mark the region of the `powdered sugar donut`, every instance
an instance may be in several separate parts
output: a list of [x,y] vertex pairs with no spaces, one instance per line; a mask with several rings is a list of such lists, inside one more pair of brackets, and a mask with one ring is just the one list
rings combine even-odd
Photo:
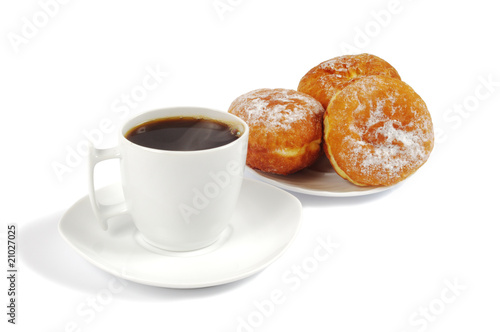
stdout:
[[386,61],[374,55],[363,53],[365,54],[339,56],[321,63],[304,75],[299,83],[298,91],[308,94],[320,101],[324,108],[326,109],[332,97],[352,82],[353,79],[365,76],[378,75],[387,76],[400,79],[398,72]]
[[410,86],[400,80],[384,76],[367,76],[355,80],[336,95],[330,103],[326,111],[324,121],[324,150],[331,163],[339,175],[357,185],[393,185],[407,178],[426,162],[433,148],[434,140],[433,127],[431,117],[423,100]]
[[247,93],[235,99],[229,107],[229,112],[243,119],[250,127],[247,158],[247,165],[252,168],[272,173],[286,175],[296,172],[310,165],[317,159],[321,152],[322,130],[322,122],[324,109],[320,103],[306,94],[287,89],[259,89]]

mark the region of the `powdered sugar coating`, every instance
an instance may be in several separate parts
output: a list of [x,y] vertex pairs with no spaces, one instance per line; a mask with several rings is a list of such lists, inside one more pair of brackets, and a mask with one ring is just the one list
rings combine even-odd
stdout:
[[247,165],[255,169],[271,173],[286,175],[296,172],[310,165],[317,159],[321,152],[322,130],[322,122],[324,109],[320,103],[306,94],[287,89],[257,89],[249,92],[235,99],[229,108],[229,112],[243,119],[249,126],[249,135],[247,159]]
[[320,103],[306,94],[287,89],[257,89],[240,96],[231,104],[230,108],[244,119],[250,127],[256,125],[265,127],[268,131],[281,130],[290,130],[293,124],[304,120],[313,115],[323,115],[324,109]]
[[433,146],[433,133],[432,120],[424,102],[408,85],[401,81],[386,77],[376,76],[370,76],[357,80],[339,93],[328,108],[325,118],[325,140],[328,146],[327,152],[335,167],[354,183],[364,185],[390,185],[398,182],[410,175],[424,163],[428,158]]
[[351,83],[352,80],[363,76],[382,75],[400,79],[398,72],[386,61],[374,55],[363,53],[363,54],[339,56],[323,62],[310,70],[300,81],[297,90],[306,93],[312,96],[321,102],[326,109],[329,102],[334,95]]

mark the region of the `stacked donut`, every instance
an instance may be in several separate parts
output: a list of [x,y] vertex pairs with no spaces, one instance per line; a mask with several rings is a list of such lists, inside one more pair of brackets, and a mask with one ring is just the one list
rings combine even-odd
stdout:
[[432,120],[424,102],[410,86],[402,81],[396,69],[381,58],[368,54],[340,56],[321,63],[306,73],[299,83],[298,91],[282,89],[262,89],[253,91],[237,98],[230,106],[229,112],[241,117],[249,124],[250,130],[247,165],[255,169],[278,174],[290,174],[311,165],[320,154],[320,144],[333,167],[340,176],[356,185],[365,186],[386,186],[396,184],[411,175],[426,162],[432,150],[434,140]]

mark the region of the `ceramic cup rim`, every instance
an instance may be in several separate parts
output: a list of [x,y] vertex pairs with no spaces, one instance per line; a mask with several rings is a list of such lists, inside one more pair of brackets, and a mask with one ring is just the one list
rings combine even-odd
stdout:
[[[143,112],[130,117],[122,123],[120,133],[120,141],[128,146],[149,151],[153,153],[186,155],[193,154],[209,154],[218,150],[228,149],[235,145],[240,144],[240,141],[246,139],[249,134],[249,128],[247,123],[242,119],[233,114],[212,108],[193,106],[174,106],[159,108]],[[199,150],[182,151],[166,150],[147,147],[134,143],[125,137],[128,131],[142,123],[159,119],[183,116],[189,117],[194,117],[223,122],[227,124],[237,126],[242,132],[235,141],[216,147],[207,149]],[[156,114],[169,113],[168,115],[158,116]],[[186,114],[185,111],[189,111],[190,114]]]

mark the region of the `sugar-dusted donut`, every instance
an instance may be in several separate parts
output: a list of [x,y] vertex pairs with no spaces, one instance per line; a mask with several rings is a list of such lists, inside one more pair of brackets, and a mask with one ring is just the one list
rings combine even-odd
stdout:
[[242,95],[235,99],[229,107],[229,112],[243,119],[250,126],[247,159],[247,165],[252,168],[266,172],[285,175],[296,172],[310,165],[317,159],[321,152],[322,132],[322,122],[324,109],[320,103],[308,95],[294,90],[284,89],[258,89]]
[[400,80],[385,76],[366,76],[355,80],[336,95],[331,101],[325,113],[324,122],[324,152],[339,175],[357,185],[364,185],[386,186],[396,184],[411,175],[426,162],[433,148],[434,141],[433,126],[430,114],[423,100],[410,86]]
[[363,53],[365,54],[339,56],[321,63],[313,68],[303,76],[298,85],[298,91],[308,94],[320,101],[324,108],[326,109],[332,97],[352,82],[354,78],[373,75],[382,75],[400,79],[398,72],[386,61],[374,55]]

